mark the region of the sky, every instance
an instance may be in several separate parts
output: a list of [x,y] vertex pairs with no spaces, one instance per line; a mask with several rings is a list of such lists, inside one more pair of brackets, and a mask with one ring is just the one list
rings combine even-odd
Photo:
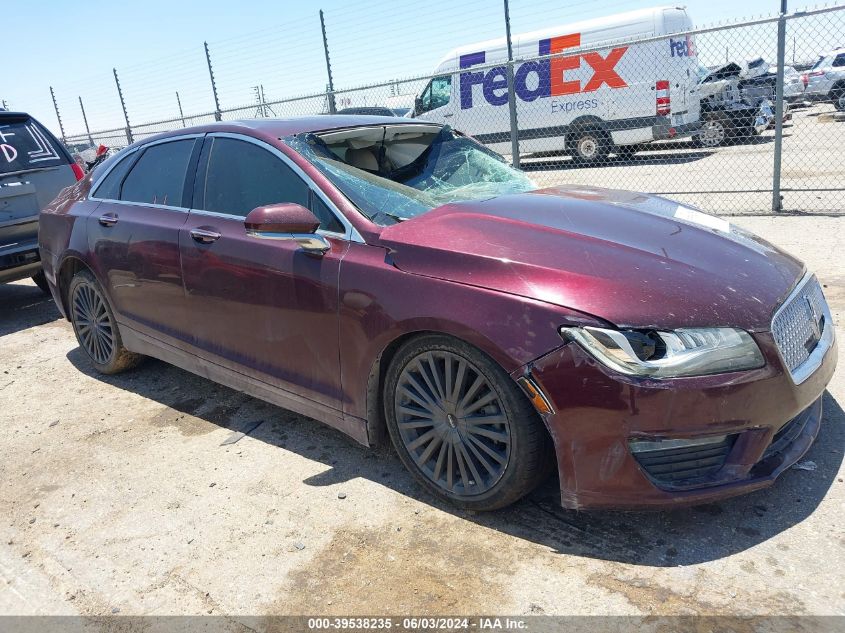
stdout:
[[[262,86],[267,101],[323,91],[327,81],[318,10],[324,10],[335,89],[416,76],[432,71],[441,57],[456,46],[501,36],[505,27],[501,0],[428,0],[421,2],[386,0],[319,0],[315,3],[284,0],[185,0],[103,1],[30,0],[10,3],[4,10],[3,36],[3,63],[0,67],[0,97],[11,109],[28,111],[58,134],[59,129],[49,90],[53,86],[67,135],[84,132],[80,96],[92,131],[125,125],[112,70],[117,69],[132,125],[180,116],[179,105],[185,115],[213,112],[214,104],[203,45],[207,41],[222,107],[245,106],[240,116],[254,116],[258,104],[254,86]],[[633,0],[509,0],[513,34],[660,4]],[[690,0],[686,5],[696,27],[772,14],[778,10],[779,0]],[[768,53],[775,40],[773,26],[741,31],[741,41],[721,33],[699,40],[701,52],[719,63],[724,55],[751,56]],[[841,37],[841,29],[829,27],[832,33],[799,33],[793,40],[799,58],[813,58],[827,39]],[[320,107],[316,100],[302,100],[274,108],[273,115],[304,113]],[[402,85],[395,92],[410,94],[419,89],[417,84]],[[393,98],[397,107],[413,97]],[[386,86],[380,93],[386,98],[391,92]]]

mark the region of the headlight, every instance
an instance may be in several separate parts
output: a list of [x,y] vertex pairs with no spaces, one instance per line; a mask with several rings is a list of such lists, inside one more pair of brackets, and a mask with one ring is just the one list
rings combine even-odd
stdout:
[[610,368],[625,374],[645,377],[662,378],[705,375],[751,369],[761,367],[766,363],[758,346],[748,333],[742,330],[730,328],[700,328],[680,329],[668,332],[658,331],[618,330],[590,327],[561,327],[560,332],[564,339],[575,341],[598,361]]

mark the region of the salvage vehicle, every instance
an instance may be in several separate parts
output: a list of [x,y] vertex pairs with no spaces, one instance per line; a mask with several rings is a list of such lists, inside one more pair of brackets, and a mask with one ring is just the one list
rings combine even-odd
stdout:
[[820,57],[809,71],[801,76],[805,87],[805,96],[812,101],[832,102],[838,111],[845,111],[845,47],[834,50]]
[[61,195],[41,213],[40,247],[51,292],[93,368],[107,374],[128,370],[146,354],[333,426],[365,445],[377,445],[389,436],[403,463],[429,491],[463,508],[491,511],[527,495],[557,464],[563,505],[570,508],[659,506],[704,502],[768,486],[808,450],[821,425],[823,395],[837,360],[831,314],[817,279],[798,259],[724,221],[670,200],[644,194],[580,186],[540,188],[492,151],[447,126],[387,117],[316,116],[308,118],[222,122],[165,133],[133,144]]
[[48,291],[41,267],[37,238],[39,211],[57,195],[61,189],[75,182],[84,175],[66,150],[49,131],[27,113],[0,111],[0,284],[31,277],[44,292]]
[[[627,157],[651,141],[689,137],[700,125],[695,79],[697,55],[690,17],[684,7],[654,7],[557,26],[512,37],[513,58],[521,61],[514,64],[513,88],[518,111],[520,152],[539,154],[562,152],[569,153],[577,164],[594,165],[605,163],[611,152]],[[453,125],[498,152],[511,153],[509,94],[506,67],[508,49],[505,37],[495,40],[464,45],[446,54],[433,72],[434,76],[416,99],[413,117]]]
[[[739,64],[732,62],[711,70],[699,66],[699,90],[702,124],[701,129],[694,137],[697,144],[703,147],[711,148],[757,136],[770,127],[775,118],[775,110],[773,102],[768,98],[771,86],[764,82],[761,85],[759,77],[743,79],[743,67]],[[784,113],[788,113],[788,107],[784,102]]]

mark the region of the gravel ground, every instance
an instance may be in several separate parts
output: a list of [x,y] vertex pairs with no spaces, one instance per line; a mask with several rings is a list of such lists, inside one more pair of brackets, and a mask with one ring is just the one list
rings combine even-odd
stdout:
[[[668,512],[630,513],[579,513],[560,509],[555,480],[510,509],[490,514],[466,514],[439,503],[418,487],[392,454],[367,451],[322,425],[153,360],[121,377],[97,376],[89,369],[67,323],[31,282],[0,285],[0,614],[307,614],[845,614],[843,440],[845,436],[845,372],[841,367],[825,397],[825,421],[818,440],[806,457],[816,468],[789,471],[771,489],[716,504]],[[824,283],[843,342],[845,217],[738,217],[735,221],[803,257]],[[253,431],[232,445],[223,442],[259,423]]]

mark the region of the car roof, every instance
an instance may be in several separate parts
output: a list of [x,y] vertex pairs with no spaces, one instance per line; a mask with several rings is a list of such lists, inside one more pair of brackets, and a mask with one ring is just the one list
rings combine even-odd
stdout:
[[412,119],[390,116],[354,115],[315,115],[299,117],[246,119],[211,123],[185,128],[179,128],[143,139],[135,144],[143,144],[155,140],[188,134],[198,134],[214,132],[245,132],[264,137],[280,138],[303,133],[335,130],[361,126],[419,124],[420,122]]

